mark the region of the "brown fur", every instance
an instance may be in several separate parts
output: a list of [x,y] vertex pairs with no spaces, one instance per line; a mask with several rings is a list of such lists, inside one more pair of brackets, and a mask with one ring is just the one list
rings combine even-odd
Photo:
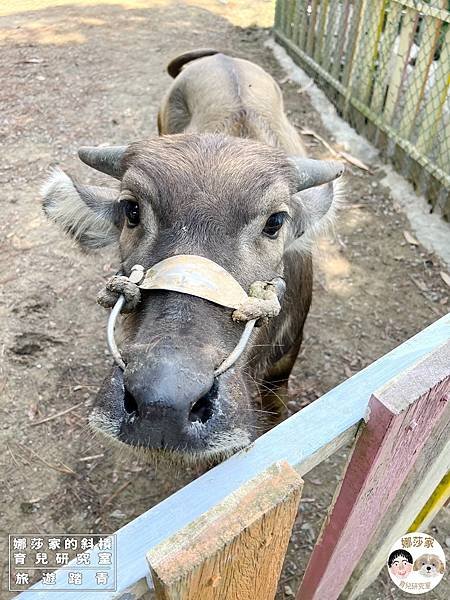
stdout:
[[[287,154],[306,155],[304,147],[296,131],[285,115],[281,91],[272,77],[257,65],[248,61],[219,54],[200,58],[192,62],[195,53],[191,53],[183,69],[167,92],[159,112],[158,119],[160,134],[173,134],[183,132],[219,132],[227,135],[254,139],[268,145],[282,148]],[[283,415],[287,392],[288,379],[301,345],[303,327],[310,305],[312,293],[312,262],[310,256],[293,253],[285,257],[285,267],[288,284],[283,313],[285,324],[275,321],[271,323],[265,334],[261,334],[256,344],[273,344],[270,353],[258,351],[260,366],[254,370],[263,378],[262,393],[265,407]],[[232,170],[238,168],[238,161],[233,161]]]
[[[121,347],[126,370],[114,369],[100,391],[90,423],[104,434],[131,445],[146,447],[157,455],[166,454],[186,460],[218,460],[255,439],[262,423],[249,398],[249,389],[260,389],[263,409],[275,412],[274,422],[282,416],[286,401],[288,379],[298,354],[312,293],[312,263],[307,241],[334,212],[336,183],[327,183],[306,189],[298,181],[310,181],[308,172],[298,170],[290,156],[306,155],[298,134],[285,115],[280,89],[270,75],[249,61],[201,50],[178,57],[171,62],[170,72],[177,75],[163,101],[158,118],[160,137],[130,144],[122,150],[107,150],[114,159],[114,168],[110,170],[107,159],[96,159],[96,149],[85,149],[80,156],[88,164],[121,180],[120,192],[77,185],[62,172],[56,172],[44,187],[44,210],[83,245],[94,248],[114,243],[120,248],[122,270],[128,274],[134,264],[141,264],[145,269],[170,256],[181,254],[200,254],[224,266],[247,291],[254,281],[268,281],[283,276],[287,284],[281,313],[256,331],[237,365],[214,380],[213,372],[234,348],[242,332],[226,308],[192,296],[162,291],[142,295],[141,303],[122,321],[125,339]],[[214,410],[205,421],[182,425],[174,420],[182,405],[188,411],[207,396]],[[263,234],[265,224],[273,213],[289,213],[289,217],[275,239]],[[139,205],[140,219],[137,227],[129,227],[118,199]],[[141,398],[145,419],[137,406],[127,409],[125,389],[129,399]]]
[[295,129],[288,120],[285,114],[281,92],[275,80],[259,66],[249,61],[221,54],[211,55],[186,64],[168,91],[162,103],[158,118],[160,134],[211,132],[240,137],[252,138],[272,146],[278,146],[284,149],[286,153],[294,155],[306,155],[304,147]]

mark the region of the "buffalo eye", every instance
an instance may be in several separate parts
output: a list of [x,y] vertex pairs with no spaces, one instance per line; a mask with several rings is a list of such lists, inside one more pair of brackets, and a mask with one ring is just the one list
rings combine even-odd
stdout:
[[263,234],[272,239],[276,239],[278,237],[278,233],[286,219],[288,215],[286,212],[279,212],[271,215],[267,220],[265,226],[263,230]]
[[127,225],[131,228],[135,227],[139,224],[140,220],[140,216],[139,205],[137,202],[129,200],[125,200],[121,202],[123,202],[125,215],[127,219]]

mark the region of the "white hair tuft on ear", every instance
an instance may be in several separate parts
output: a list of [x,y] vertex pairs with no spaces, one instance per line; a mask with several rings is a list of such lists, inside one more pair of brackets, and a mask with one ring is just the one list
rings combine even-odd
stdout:
[[[88,190],[98,190],[102,188],[89,188],[85,186],[77,187],[69,176],[60,169],[54,169],[50,176],[41,188],[41,195],[43,202],[43,210],[49,218],[57,223],[82,246],[93,249],[102,247],[110,244],[118,239],[118,230],[111,217],[108,210],[110,203],[103,199],[95,203],[95,196]],[[112,198],[116,195],[115,191],[104,188],[101,193]],[[86,192],[86,199],[83,198],[83,191]]]
[[331,233],[338,218],[339,211],[346,205],[346,199],[345,178],[341,177],[330,183],[303,191],[296,195],[300,206],[300,227],[297,222],[293,226],[297,228],[297,234],[287,248],[286,251],[295,251],[305,253],[310,253],[321,236],[328,235]]

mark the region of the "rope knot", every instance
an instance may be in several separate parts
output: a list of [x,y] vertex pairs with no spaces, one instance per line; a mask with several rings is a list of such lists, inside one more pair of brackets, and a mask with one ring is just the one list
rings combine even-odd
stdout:
[[97,294],[97,301],[103,308],[112,308],[117,302],[120,296],[123,295],[125,299],[125,303],[122,312],[127,313],[132,312],[137,306],[141,299],[141,295],[139,287],[136,283],[132,282],[128,277],[120,275],[115,275],[108,280],[105,287]]
[[268,318],[276,316],[280,313],[281,307],[279,297],[284,291],[279,289],[279,278],[271,282],[257,281],[250,285],[248,296],[250,297],[244,302],[233,312],[232,317],[234,321],[249,321],[254,319],[258,319],[258,326],[265,324]]

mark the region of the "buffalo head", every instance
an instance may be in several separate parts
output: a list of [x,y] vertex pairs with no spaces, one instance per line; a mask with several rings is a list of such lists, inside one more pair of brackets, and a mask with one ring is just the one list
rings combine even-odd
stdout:
[[[113,244],[118,248],[122,272],[128,274],[136,262],[147,269],[163,259],[180,254],[201,255],[221,265],[247,290],[254,281],[268,281],[285,275],[287,256],[293,265],[313,234],[333,215],[336,183],[332,182],[343,170],[340,164],[287,156],[283,151],[254,141],[211,134],[182,134],[146,140],[119,147],[82,148],[79,154],[84,163],[117,179],[120,185],[111,189],[81,185],[60,171],[55,172],[45,186],[43,196],[45,213],[57,222],[83,246],[94,249]],[[127,368],[123,371],[116,366],[102,385],[91,419],[92,427],[125,444],[184,459],[217,460],[246,445],[256,437],[258,412],[253,410],[249,390],[253,377],[262,377],[273,358],[272,345],[276,345],[276,330],[288,331],[297,310],[292,300],[271,323],[256,330],[238,364],[217,378],[213,372],[233,349],[242,333],[243,324],[233,322],[230,310],[201,298],[175,292],[158,290],[144,293],[136,310],[123,317],[122,355]]]

